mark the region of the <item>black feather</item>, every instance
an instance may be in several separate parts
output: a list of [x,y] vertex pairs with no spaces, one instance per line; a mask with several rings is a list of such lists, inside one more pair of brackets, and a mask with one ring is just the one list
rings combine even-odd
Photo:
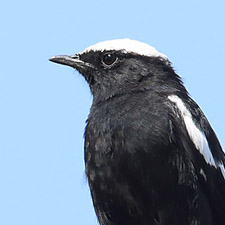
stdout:
[[[220,166],[225,164],[225,157],[218,140],[208,121],[199,107],[189,96],[180,78],[173,69],[169,61],[163,57],[142,55],[117,49],[113,50],[86,51],[70,59],[61,57],[54,58],[52,61],[65,64],[67,59],[69,65],[77,69],[86,79],[93,94],[93,102],[87,122],[85,133],[85,166],[94,206],[100,225],[220,225],[225,225],[225,181]],[[209,163],[193,141],[185,123],[184,116],[178,106],[167,97],[176,95],[187,109],[195,127],[206,137],[213,159],[214,165]],[[104,54],[107,54],[107,64],[104,64]]]

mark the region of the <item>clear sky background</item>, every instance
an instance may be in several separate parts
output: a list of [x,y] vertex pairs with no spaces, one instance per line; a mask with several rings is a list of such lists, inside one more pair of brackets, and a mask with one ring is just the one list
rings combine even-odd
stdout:
[[88,115],[92,99],[88,86],[82,77],[71,68],[54,64],[48,61],[49,57],[60,54],[72,54],[82,50],[90,45],[100,41],[118,38],[128,38],[135,39],[148,43],[167,55],[178,73],[183,77],[185,84],[192,96],[202,108],[216,132],[224,148],[225,146],[225,86],[225,1],[189,0],[190,1],[170,0],[159,1],[147,0],[143,1],[119,0],[110,1],[96,0],[76,1],[78,0],[51,1],[42,0],[36,1],[21,0],[19,1],[2,1],[0,8],[0,225],[90,225],[97,224],[84,171],[83,152],[83,136],[86,119]]

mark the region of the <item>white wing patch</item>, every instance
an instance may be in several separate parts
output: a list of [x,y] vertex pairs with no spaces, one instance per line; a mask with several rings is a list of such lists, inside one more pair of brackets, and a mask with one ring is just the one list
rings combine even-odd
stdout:
[[87,48],[82,52],[79,54],[86,53],[92,51],[102,51],[119,50],[125,53],[134,53],[145,56],[154,57],[160,57],[167,60],[167,56],[159,52],[153,47],[145,43],[139,41],[128,39],[114,39],[116,40],[111,40],[100,42]]
[[[217,167],[215,161],[213,157],[206,138],[204,133],[196,126],[192,118],[192,116],[189,110],[188,110],[183,102],[178,96],[174,95],[171,95],[167,98],[171,101],[175,103],[179,110],[182,116],[186,126],[186,128],[191,139],[197,148],[203,156],[205,160],[208,164],[212,166]],[[225,177],[225,170],[223,174]]]
[[219,163],[218,166],[219,167],[224,178],[225,180],[225,169],[223,164],[221,163]]

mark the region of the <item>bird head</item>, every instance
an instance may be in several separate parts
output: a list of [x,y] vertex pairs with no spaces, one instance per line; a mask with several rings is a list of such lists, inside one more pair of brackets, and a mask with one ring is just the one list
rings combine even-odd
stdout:
[[181,82],[178,75],[177,76],[172,68],[170,63],[166,56],[147,44],[138,41],[127,39],[118,39],[114,40],[106,41],[98,43],[87,48],[85,50],[74,55],[61,55],[50,58],[50,61],[61,64],[73,67],[82,74],[88,83],[96,101],[102,101],[115,96],[136,92],[143,91],[147,89],[160,89],[165,90],[174,85],[179,86]]

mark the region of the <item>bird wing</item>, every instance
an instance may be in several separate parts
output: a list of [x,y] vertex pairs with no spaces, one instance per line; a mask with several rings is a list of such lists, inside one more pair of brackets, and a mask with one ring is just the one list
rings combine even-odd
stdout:
[[194,167],[203,193],[208,200],[213,217],[213,218],[217,225],[221,225],[225,223],[225,155],[215,134],[208,121],[203,113],[199,107],[191,98],[185,102],[181,97],[175,96],[168,96],[169,99],[172,103],[173,111],[172,115],[174,123],[174,128],[179,136],[179,140],[180,144],[190,159]]

